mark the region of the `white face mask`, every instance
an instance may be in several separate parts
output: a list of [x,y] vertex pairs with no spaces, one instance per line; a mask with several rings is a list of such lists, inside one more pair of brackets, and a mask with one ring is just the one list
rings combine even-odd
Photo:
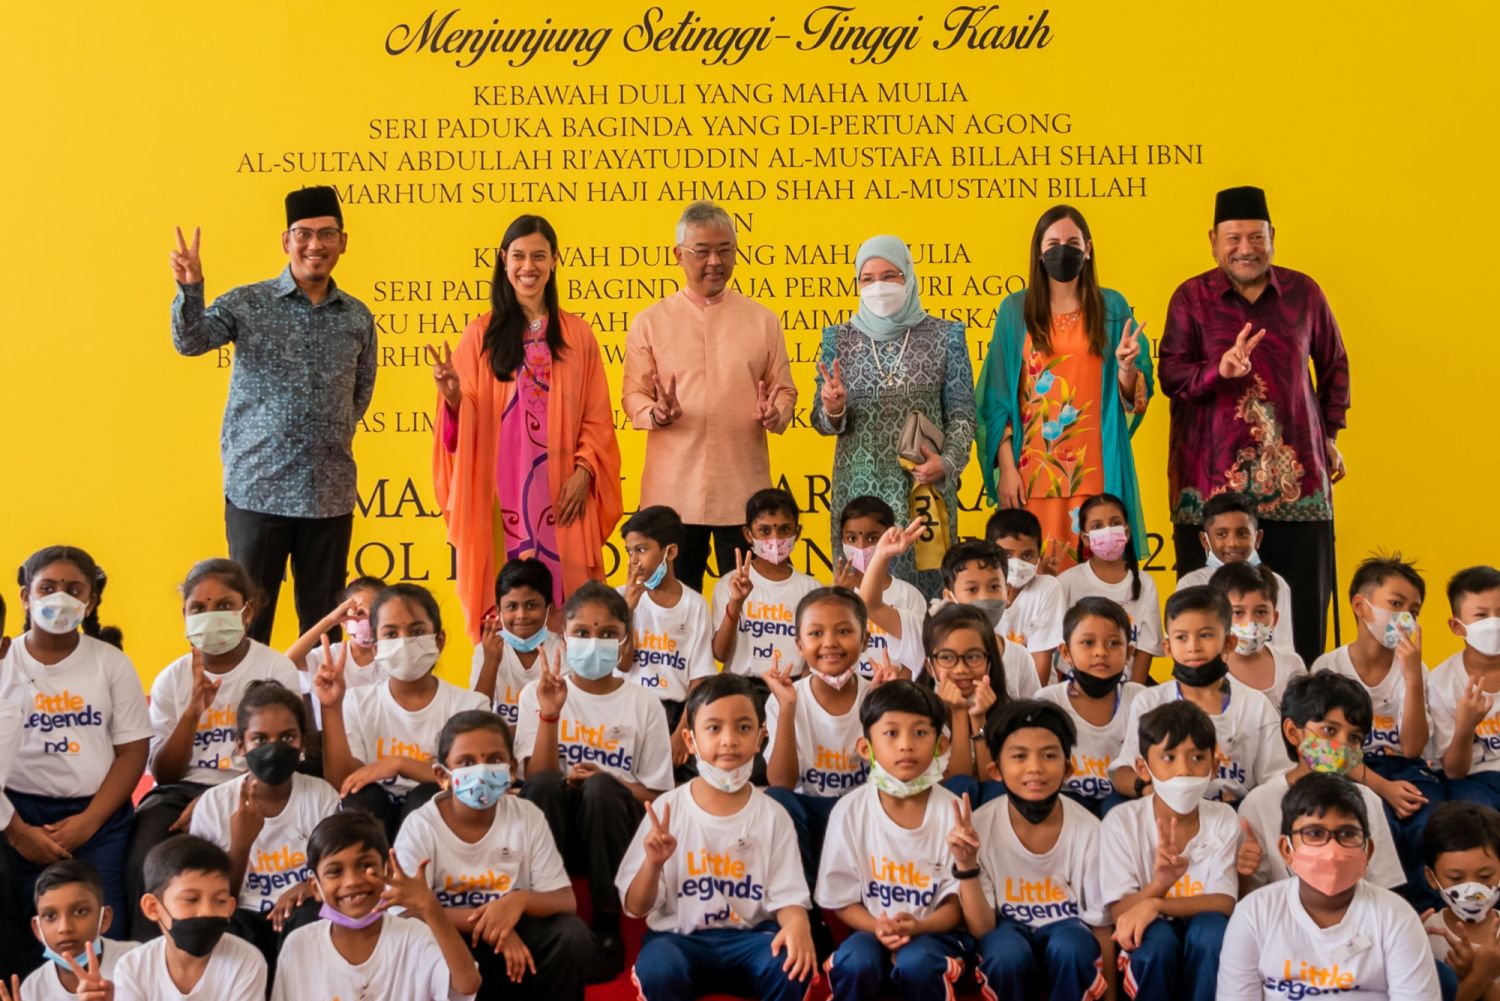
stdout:
[[1246,656],[1251,656],[1259,652],[1270,640],[1272,633],[1272,627],[1260,622],[1251,621],[1241,624],[1236,624],[1231,627],[1231,633],[1236,639],[1235,653]]
[[1212,776],[1197,777],[1184,775],[1166,779],[1158,779],[1153,775],[1152,787],[1155,795],[1171,810],[1180,815],[1187,815],[1197,808],[1212,780]]
[[1440,889],[1442,895],[1456,915],[1466,922],[1475,923],[1484,920],[1500,898],[1500,888],[1476,882],[1464,882]]
[[389,677],[402,681],[413,681],[421,678],[430,672],[438,661],[439,651],[436,634],[427,634],[419,636],[379,639],[376,645],[375,661]]
[[244,638],[246,629],[242,610],[220,610],[190,614],[185,617],[185,636],[193,647],[208,655],[218,655],[226,653],[237,647]]
[[1018,590],[1023,588],[1035,578],[1038,570],[1038,564],[1029,563],[1015,558],[1009,558],[1007,562],[1007,583]]
[[860,289],[861,303],[877,316],[884,318],[892,316],[905,304],[907,296],[905,284],[893,282],[877,281]]
[[731,770],[720,769],[699,757],[697,764],[697,773],[704,781],[716,790],[726,793],[735,793],[742,789],[749,780],[754,766],[754,758]]
[[1500,617],[1491,616],[1465,625],[1465,642],[1479,654],[1490,657],[1500,655]]
[[30,599],[29,612],[32,624],[49,633],[61,635],[73,632],[82,622],[85,616],[87,605],[63,591],[56,591],[42,597]]

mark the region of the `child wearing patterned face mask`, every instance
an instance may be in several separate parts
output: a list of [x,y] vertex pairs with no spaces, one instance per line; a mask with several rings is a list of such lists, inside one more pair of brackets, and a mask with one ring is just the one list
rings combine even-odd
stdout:
[[631,656],[631,611],[624,597],[604,583],[589,580],[568,597],[563,612],[567,648],[562,660],[544,660],[541,676],[521,692],[514,756],[521,762],[527,781],[521,794],[543,810],[569,873],[588,875],[592,900],[593,960],[586,977],[590,983],[612,980],[623,967],[624,951],[619,932],[620,903],[613,884],[620,861],[644,813],[644,805],[673,787],[670,735],[660,700],[622,676]]
[[1234,647],[1225,654],[1231,676],[1263,694],[1276,706],[1280,704],[1282,695],[1291,679],[1306,674],[1306,667],[1290,646],[1271,642],[1279,632],[1276,604],[1280,591],[1275,577],[1266,566],[1240,562],[1222,566],[1209,578],[1208,586],[1224,595],[1230,605],[1232,618],[1231,633],[1235,640]]
[[1005,552],[1006,609],[997,627],[997,633],[1026,647],[1034,660],[1040,687],[1052,683],[1054,658],[1062,641],[1061,628],[1066,606],[1063,588],[1056,576],[1039,572],[1042,562],[1043,530],[1036,516],[1023,508],[997,510],[986,523],[985,538]]
[[68,1001],[93,986],[87,982],[91,973],[105,981],[111,980],[120,957],[138,944],[103,938],[113,919],[112,908],[104,902],[104,886],[96,869],[83,860],[69,859],[49,865],[38,878],[33,891],[36,914],[31,921],[33,933],[44,948],[44,962],[23,981],[20,994],[27,1001]]
[[552,616],[553,576],[544,562],[530,557],[508,560],[500,570],[495,583],[496,606],[482,619],[480,644],[475,647],[471,664],[470,687],[492,700],[495,711],[513,728],[518,721],[519,694],[524,687],[539,677],[544,654],[549,661],[560,657],[564,648],[563,637],[550,629],[548,623]]
[[1484,565],[1460,570],[1449,582],[1447,590],[1451,610],[1450,629],[1464,640],[1464,647],[1435,668],[1427,680],[1433,727],[1433,742],[1441,758],[1451,798],[1478,802],[1500,808],[1500,712],[1496,692],[1500,692],[1500,571]]
[[1372,850],[1365,802],[1354,784],[1339,776],[1315,774],[1300,780],[1283,799],[1277,851],[1294,876],[1260,888],[1241,900],[1230,919],[1219,955],[1217,997],[1221,1001],[1259,1001],[1264,997],[1312,997],[1320,990],[1350,996],[1398,999],[1434,999],[1442,996],[1437,970],[1415,911],[1398,896],[1363,879]]
[[376,597],[386,586],[385,580],[371,576],[360,576],[347,584],[340,596],[340,603],[326,616],[296,640],[286,653],[299,672],[302,692],[308,699],[312,709],[314,729],[321,729],[321,705],[312,695],[312,682],[323,662],[322,638],[338,626],[343,629],[344,637],[331,644],[330,653],[337,658],[347,647],[348,655],[345,664],[345,690],[376,684],[385,679],[375,658],[376,643],[369,611]]
[[444,791],[411,814],[403,824],[394,847],[401,868],[408,872],[423,871],[450,925],[467,938],[483,979],[488,985],[517,984],[530,996],[569,1001],[581,1001],[592,942],[586,926],[577,918],[574,892],[544,817],[533,803],[508,793],[513,763],[510,730],[499,716],[489,711],[465,710],[448,720],[438,738],[436,770]]
[[866,589],[865,580],[869,575],[869,591],[878,593],[877,600],[880,606],[890,609],[904,622],[916,622],[919,628],[890,632],[872,618],[868,625],[868,647],[857,668],[862,677],[872,678],[884,655],[897,667],[900,676],[910,678],[922,670],[922,652],[917,645],[920,641],[920,624],[927,610],[927,601],[916,587],[893,576],[889,570],[889,559],[874,566],[879,541],[896,526],[895,512],[885,501],[875,496],[866,495],[851,499],[840,512],[839,520],[843,557],[837,561],[833,584],[863,593]]
[[369,612],[376,638],[376,660],[386,677],[383,683],[345,691],[346,658],[328,653],[312,685],[324,710],[324,773],[343,799],[343,808],[362,808],[382,822],[390,839],[405,818],[439,791],[432,760],[441,726],[460,710],[488,708],[488,700],[479,693],[454,686],[433,673],[446,640],[439,608],[431,593],[419,585],[404,583],[388,586],[376,598]]
[[1087,498],[1078,509],[1077,518],[1080,534],[1079,550],[1088,557],[1059,575],[1058,580],[1063,590],[1064,607],[1071,609],[1084,597],[1101,597],[1114,601],[1125,610],[1129,621],[1130,680],[1139,683],[1147,681],[1153,657],[1163,655],[1160,603],[1156,586],[1150,574],[1141,570],[1130,534],[1129,519],[1124,502],[1108,493]]
[[1422,838],[1426,882],[1443,899],[1443,905],[1423,918],[1433,957],[1449,969],[1460,982],[1458,997],[1479,999],[1491,997],[1500,982],[1500,914],[1495,908],[1500,898],[1500,813],[1481,804],[1451,801],[1434,810]]
[[699,763],[699,776],[657,798],[637,830],[614,881],[627,913],[645,917],[648,929],[632,974],[643,998],[693,998],[718,990],[776,1001],[795,1001],[806,996],[816,975],[816,956],[809,927],[807,886],[796,864],[783,849],[793,835],[791,820],[776,802],[748,783],[763,732],[760,706],[748,679],[725,673],[709,678],[690,693],[685,711],[692,750]]

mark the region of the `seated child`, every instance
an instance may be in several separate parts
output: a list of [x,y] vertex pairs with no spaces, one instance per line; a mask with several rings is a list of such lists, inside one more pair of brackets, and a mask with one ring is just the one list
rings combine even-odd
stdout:
[[574,892],[544,817],[535,805],[519,796],[507,795],[514,761],[510,730],[496,713],[467,709],[448,720],[439,736],[435,769],[444,791],[408,816],[393,847],[402,870],[424,874],[452,928],[469,942],[489,996],[500,996],[509,985],[521,984],[527,996],[563,1001],[583,1001],[585,973],[594,944],[587,928],[577,916]]
[[375,658],[375,640],[368,612],[376,597],[386,586],[385,580],[372,576],[360,576],[347,584],[340,596],[340,604],[296,640],[286,653],[299,672],[300,690],[312,707],[314,729],[321,730],[321,705],[313,695],[312,682],[324,660],[322,638],[337,627],[342,627],[343,638],[330,644],[330,654],[338,658],[347,646],[344,675],[346,690],[372,685],[385,679]]
[[235,936],[225,936],[237,902],[230,884],[230,858],[221,848],[191,834],[169,836],[147,854],[143,875],[146,892],[139,904],[144,914],[159,927],[160,936],[124,954],[115,965],[114,1001],[264,1001],[267,987],[267,965],[254,946]]
[[1500,807],[1500,713],[1495,693],[1500,690],[1500,571],[1488,566],[1476,566],[1457,572],[1448,585],[1451,631],[1464,640],[1464,646],[1432,671],[1427,682],[1433,732],[1433,748],[1441,762],[1450,797]]
[[978,941],[979,980],[987,997],[1026,998],[1046,993],[1054,1001],[1071,1001],[1113,993],[1114,951],[1099,893],[1099,821],[1062,793],[1075,733],[1068,715],[1056,705],[1035,700],[1010,701],[997,712],[985,735],[995,763],[990,767],[1008,790],[1007,796],[972,813],[967,799],[958,807],[949,840],[966,928]]
[[231,861],[230,882],[240,901],[230,921],[230,932],[254,944],[263,956],[272,975],[284,931],[315,918],[316,907],[306,908],[312,899],[305,856],[306,840],[318,822],[338,809],[339,796],[326,781],[297,771],[305,734],[305,709],[298,694],[273,681],[255,681],[247,688],[237,710],[238,747],[250,774],[210,788],[199,798],[191,816],[189,832],[227,850]]
[[406,1001],[469,1001],[480,988],[480,973],[463,936],[450,923],[419,864],[415,872],[406,872],[389,849],[381,824],[364,811],[350,810],[332,814],[317,825],[307,843],[308,862],[321,907],[319,920],[289,933],[280,956],[272,1000],[388,998]]
[[103,981],[112,981],[118,960],[138,943],[103,938],[114,917],[112,908],[104,902],[103,884],[96,869],[83,860],[69,859],[49,865],[37,878],[33,890],[36,914],[32,919],[32,932],[43,947],[45,961],[22,982],[20,994],[26,1001],[69,1001],[82,992],[89,974]]
[[793,835],[790,819],[776,802],[748,783],[762,735],[762,713],[753,687],[746,678],[726,672],[708,679],[690,691],[685,710],[690,748],[698,761],[698,776],[655,799],[623,858],[615,883],[626,913],[646,918],[648,929],[632,974],[640,995],[656,1001],[688,1001],[716,990],[778,1001],[801,1001],[817,974],[817,962],[809,927],[809,893],[801,873],[784,848]]
[[[934,688],[948,712],[949,757],[942,785],[956,795],[968,795],[972,804],[982,804],[1004,793],[1003,783],[993,777],[986,735],[987,721],[997,706],[1010,700],[1009,682],[1000,652],[1001,639],[994,631],[987,616],[975,606],[947,603],[928,619],[923,632],[924,647],[928,652],[928,669],[919,678],[919,683]],[[1035,679],[1029,658],[1020,657],[1020,676]]]
[[1216,997],[1221,1001],[1259,1001],[1263,998],[1315,997],[1320,994],[1399,1001],[1430,1001],[1440,996],[1439,979],[1416,912],[1397,895],[1362,879],[1372,850],[1365,802],[1353,783],[1339,776],[1314,774],[1296,783],[1282,800],[1281,836],[1274,848],[1296,878],[1283,879],[1254,891],[1241,900],[1229,921],[1218,960]]
[[1122,754],[1110,765],[1115,791],[1128,798],[1141,795],[1150,779],[1132,764],[1144,754],[1136,739],[1140,718],[1158,706],[1177,700],[1189,701],[1209,715],[1217,734],[1216,775],[1209,787],[1208,798],[1229,802],[1241,801],[1249,790],[1284,767],[1278,712],[1262,694],[1252,690],[1228,673],[1225,656],[1235,642],[1229,631],[1231,618],[1228,600],[1221,594],[1205,586],[1179,590],[1168,599],[1165,610],[1168,654],[1174,662],[1173,681],[1144,690],[1132,701]]
[[1040,687],[1054,682],[1054,658],[1061,643],[1062,619],[1066,609],[1062,586],[1054,576],[1039,573],[1043,532],[1037,517],[1023,508],[996,510],[987,523],[985,537],[1004,551],[1006,558],[1006,609],[996,631],[1027,649],[1034,661]]
[[[1206,557],[1206,566],[1179,576],[1176,589],[1207,585],[1213,573],[1220,567],[1236,563],[1247,563],[1253,566],[1260,566],[1258,550],[1263,534],[1258,525],[1258,518],[1254,502],[1243,493],[1225,492],[1213,496],[1203,503],[1200,538]],[[1290,588],[1285,579],[1273,571],[1269,571],[1277,586],[1275,605],[1276,622],[1270,642],[1288,649],[1295,648]]]
[[869,782],[839,800],[830,818],[817,881],[816,900],[821,907],[834,910],[851,932],[826,964],[833,1000],[868,999],[890,989],[907,1001],[950,999],[972,942],[960,927],[962,917],[947,842],[956,798],[939,784],[947,714],[935,693],[911,681],[897,680],[880,684],[866,696],[859,713],[864,736],[858,749],[872,761]]
[[1083,597],[1100,597],[1112,600],[1124,609],[1130,623],[1129,638],[1130,654],[1129,680],[1139,683],[1147,682],[1152,659],[1164,655],[1159,597],[1151,573],[1141,571],[1130,534],[1129,519],[1124,502],[1112,494],[1104,493],[1087,498],[1078,509],[1077,518],[1080,529],[1079,553],[1087,558],[1061,573],[1057,579],[1063,590],[1063,607],[1070,610]]
[[[1289,788],[1313,773],[1348,776],[1361,766],[1363,741],[1371,725],[1372,711],[1367,692],[1353,680],[1328,672],[1294,678],[1281,703],[1281,735],[1288,755],[1295,764],[1291,769],[1270,774],[1246,796],[1238,811],[1249,852],[1242,851],[1242,892],[1290,876],[1279,853],[1269,849],[1275,844],[1281,821],[1281,803]],[[1366,880],[1395,891],[1407,883],[1379,797],[1366,786],[1357,786],[1370,813],[1370,839],[1374,845]],[[1248,864],[1259,855],[1258,865]]]
[[1095,817],[1101,817],[1124,798],[1116,793],[1108,766],[1122,755],[1132,706],[1145,687],[1126,678],[1130,620],[1122,606],[1107,597],[1085,596],[1070,607],[1064,619],[1062,657],[1068,680],[1044,687],[1036,698],[1061,706],[1075,727],[1076,741],[1071,744],[1071,763],[1062,791],[1086,807]]
[[326,779],[337,788],[346,808],[361,808],[382,822],[389,837],[393,837],[403,819],[439,790],[431,761],[442,725],[459,710],[488,708],[488,701],[482,694],[454,686],[433,674],[446,640],[438,604],[430,592],[417,584],[399,583],[380,591],[369,612],[377,640],[376,659],[387,677],[383,683],[355,689],[345,699],[344,659],[328,656],[313,683],[324,713],[324,758]]
[[736,571],[718,581],[712,596],[711,622],[715,630],[712,643],[713,654],[729,672],[759,678],[770,666],[773,654],[779,651],[783,661],[799,675],[803,668],[798,658],[793,611],[804,595],[820,586],[814,578],[794,569],[789,561],[800,533],[800,513],[793,497],[783,489],[769,488],[755,492],[746,503],[745,539],[751,544],[752,555],[736,551]]
[[1215,775],[1216,731],[1208,716],[1195,704],[1182,698],[1154,708],[1138,718],[1136,745],[1145,753],[1135,758],[1134,769],[1152,793],[1119,805],[1103,819],[1100,834],[1100,893],[1115,926],[1114,939],[1123,952],[1118,964],[1129,995],[1144,999],[1178,997],[1195,1001],[1215,999],[1215,975],[1222,937],[1237,895],[1236,860],[1239,827],[1231,807],[1203,799]]
[[866,611],[858,596],[844,587],[815,589],[800,600],[795,616],[801,659],[812,669],[793,683],[790,665],[778,665],[762,676],[772,692],[764,711],[768,739],[766,755],[767,794],[785,809],[796,832],[807,884],[814,883],[829,817],[838,799],[865,782],[868,762],[858,749],[861,737],[860,706],[871,684],[858,675],[856,667],[866,648]]
[[1280,590],[1274,573],[1267,567],[1242,561],[1221,566],[1209,579],[1209,586],[1223,594],[1230,604],[1232,620],[1231,632],[1236,644],[1225,654],[1231,676],[1265,695],[1274,707],[1279,707],[1286,686],[1292,679],[1306,674],[1306,667],[1289,645],[1275,645],[1270,642],[1278,616],[1276,605]]
[[[923,660],[922,652],[916,647],[921,633],[920,625],[927,610],[927,602],[916,586],[892,576],[887,564],[879,576],[872,575],[871,586],[880,589],[881,602],[917,623],[917,628],[894,636],[872,620],[868,625],[868,648],[857,669],[864,679],[873,677],[884,652],[897,667],[902,677],[911,677],[920,672]],[[897,527],[895,513],[885,501],[875,496],[867,495],[853,498],[845,504],[839,518],[843,557],[838,562],[834,582],[855,591],[861,591],[879,542],[886,532]]]
[[587,875],[590,887],[592,923],[596,938],[595,963],[588,975],[589,983],[612,979],[623,969],[624,953],[619,933],[619,900],[612,883],[647,803],[673,786],[669,732],[661,702],[638,685],[627,684],[622,673],[631,660],[631,613],[625,598],[602,582],[587,581],[568,598],[564,608],[566,677],[561,662],[544,658],[541,676],[522,690],[514,753],[528,779],[521,794],[541,808],[569,873]]
[[1500,914],[1494,909],[1500,894],[1500,812],[1477,803],[1450,801],[1434,810],[1422,836],[1426,865],[1425,878],[1445,905],[1424,916],[1424,925],[1433,956],[1440,964],[1439,977],[1445,977],[1445,966],[1459,982],[1454,994],[1468,1001],[1500,997]]
[[549,660],[559,656],[563,649],[562,637],[552,633],[547,624],[552,611],[553,576],[544,562],[530,557],[509,560],[500,570],[495,582],[496,608],[482,619],[480,644],[475,648],[471,665],[470,687],[492,700],[494,711],[512,727],[518,723],[519,692],[540,675],[540,658],[544,652]]

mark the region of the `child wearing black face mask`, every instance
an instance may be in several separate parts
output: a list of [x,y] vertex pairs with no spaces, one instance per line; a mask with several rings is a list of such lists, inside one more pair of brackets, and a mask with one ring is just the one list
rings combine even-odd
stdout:
[[238,748],[249,773],[210,789],[199,798],[191,817],[190,832],[227,850],[231,860],[230,881],[240,901],[230,922],[230,931],[258,947],[272,972],[284,933],[317,917],[304,857],[307,838],[320,820],[339,809],[337,792],[324,780],[298,772],[306,730],[305,706],[298,694],[274,681],[256,681],[249,686],[238,707],[236,725]]
[[1061,706],[1074,725],[1078,737],[1071,751],[1071,767],[1062,790],[1099,818],[1123,800],[1110,779],[1109,764],[1119,756],[1126,740],[1126,728],[1133,702],[1147,688],[1126,679],[1130,621],[1123,607],[1107,597],[1083,597],[1064,615],[1062,661],[1068,680],[1044,687],[1036,698]]
[[114,1001],[264,1001],[267,985],[266,962],[251,944],[226,934],[236,902],[230,881],[231,859],[221,848],[193,835],[176,835],[156,845],[144,861],[145,893],[139,903],[145,916],[159,927],[161,936],[123,955],[115,968]]
[[1017,700],[1004,705],[992,719],[986,736],[993,760],[989,772],[1006,783],[1007,795],[971,814],[967,797],[955,809],[954,825],[948,839],[960,888],[960,901],[967,930],[978,939],[979,978],[987,996],[1030,997],[1047,984],[1052,998],[1096,997],[1113,988],[1114,953],[1099,888],[1099,821],[1062,793],[1076,734],[1069,716],[1056,705],[1035,700]]

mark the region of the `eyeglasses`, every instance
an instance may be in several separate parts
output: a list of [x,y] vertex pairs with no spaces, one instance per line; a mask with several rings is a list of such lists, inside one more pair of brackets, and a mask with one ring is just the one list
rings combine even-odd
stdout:
[[984,650],[969,650],[961,655],[949,650],[942,650],[935,653],[930,657],[937,666],[947,669],[956,666],[961,659],[966,666],[976,669],[986,667],[990,660]]
[[1358,827],[1342,827],[1336,830],[1331,830],[1320,825],[1309,825],[1292,831],[1292,837],[1299,838],[1308,847],[1320,847],[1328,844],[1331,839],[1335,839],[1340,847],[1355,848],[1363,847],[1367,839],[1365,831]]
[[863,288],[876,282],[904,284],[905,278],[904,274],[898,271],[890,271],[875,275],[861,275],[858,279],[858,285]]
[[289,231],[294,241],[298,243],[309,243],[315,235],[321,243],[333,243],[343,231],[336,227],[327,227],[316,230],[304,227],[293,227]]
[[703,248],[680,246],[681,252],[696,261],[704,261],[716,258],[722,261],[733,258],[736,248],[733,244],[711,248]]

